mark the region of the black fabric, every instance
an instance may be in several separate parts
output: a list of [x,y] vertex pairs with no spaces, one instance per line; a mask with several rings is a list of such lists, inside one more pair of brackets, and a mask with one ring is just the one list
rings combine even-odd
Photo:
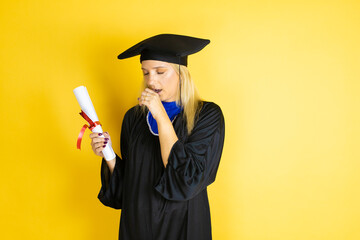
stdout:
[[140,59],[140,63],[144,60],[156,60],[179,64],[187,66],[187,56],[197,52],[204,48],[208,44],[210,43],[210,40],[181,35],[171,34],[160,34],[155,36],[148,38],[136,44],[119,55],[118,54],[118,59],[124,59],[135,56],[141,54]]
[[192,132],[189,136],[181,112],[173,123],[174,128],[179,140],[172,146],[166,169],[162,162],[159,138],[149,131],[144,114],[140,113],[138,106],[131,108],[125,115],[122,126],[121,141],[122,160],[117,156],[113,174],[109,177],[109,170],[104,158],[101,167],[101,179],[102,185],[98,197],[104,205],[117,209],[122,209],[120,222],[119,239],[124,240],[211,240],[211,225],[210,212],[207,191],[207,186],[214,182],[220,161],[224,142],[225,126],[222,111],[215,103],[204,102]]
[[179,57],[181,56],[172,55],[168,53],[159,51],[153,51],[146,49],[141,52],[140,61],[141,62],[145,60],[155,60],[178,64],[182,65],[187,66],[187,56]]

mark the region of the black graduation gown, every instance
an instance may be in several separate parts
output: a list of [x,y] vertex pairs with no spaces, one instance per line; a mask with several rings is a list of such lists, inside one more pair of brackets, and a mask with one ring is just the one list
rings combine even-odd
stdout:
[[167,167],[165,168],[162,160],[159,139],[150,132],[146,120],[145,115],[140,113],[138,105],[127,111],[124,117],[120,141],[122,158],[116,155],[116,164],[112,175],[110,176],[108,166],[103,158],[101,168],[101,181],[102,185],[97,198],[105,205],[117,209],[122,209],[120,221],[119,240],[212,240],[210,212],[207,192],[207,188],[215,179],[223,147],[225,126],[222,112],[219,106],[211,102],[204,102],[192,132],[189,137],[181,113],[173,120],[173,125],[179,140],[173,146],[169,155]]

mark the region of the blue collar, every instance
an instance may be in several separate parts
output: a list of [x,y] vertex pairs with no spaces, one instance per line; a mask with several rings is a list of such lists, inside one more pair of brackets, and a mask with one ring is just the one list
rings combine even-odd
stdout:
[[[172,101],[174,102],[162,102],[162,103],[169,118],[172,122],[173,122],[177,115],[181,112],[181,108],[180,107],[176,105],[176,101]],[[149,111],[146,118],[147,119],[147,123],[152,134],[158,136],[158,128],[156,120],[153,117],[150,111]]]

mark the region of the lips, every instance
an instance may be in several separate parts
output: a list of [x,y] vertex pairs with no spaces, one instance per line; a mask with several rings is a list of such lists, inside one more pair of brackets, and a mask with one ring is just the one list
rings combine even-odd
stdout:
[[159,93],[163,90],[161,89],[155,89],[153,90],[157,93]]

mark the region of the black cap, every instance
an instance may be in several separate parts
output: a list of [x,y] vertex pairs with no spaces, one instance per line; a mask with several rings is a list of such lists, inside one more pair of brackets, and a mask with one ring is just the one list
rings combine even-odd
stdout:
[[210,43],[210,40],[181,35],[169,34],[161,34],[146,39],[140,42],[118,55],[118,59],[123,59],[135,56],[141,54],[140,59],[140,63],[144,60],[156,60],[179,64],[187,66],[187,56],[197,52],[204,48],[208,44]]

